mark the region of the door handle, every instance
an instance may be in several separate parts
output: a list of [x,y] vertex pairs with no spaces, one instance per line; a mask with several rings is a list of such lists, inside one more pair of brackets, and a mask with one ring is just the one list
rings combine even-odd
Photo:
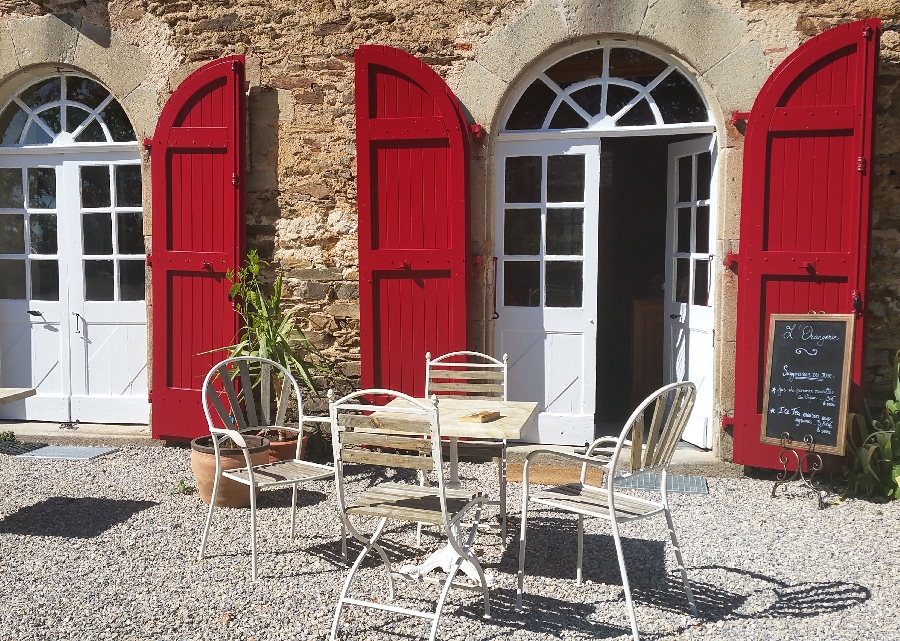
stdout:
[[674,313],[669,315],[670,319],[675,320],[681,321],[682,319],[682,315],[680,314],[674,314]]
[[43,313],[37,310],[27,310],[27,313],[32,316],[37,317],[43,317]]
[[80,335],[81,331],[81,326],[82,316],[78,313],[76,312],[72,312],[76,319],[76,324],[75,333]]

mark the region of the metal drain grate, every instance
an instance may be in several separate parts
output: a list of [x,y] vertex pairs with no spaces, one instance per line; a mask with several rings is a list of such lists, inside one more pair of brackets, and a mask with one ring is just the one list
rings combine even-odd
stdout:
[[0,441],[0,454],[16,456],[35,450],[46,447],[47,443],[24,443],[13,441]]
[[119,448],[92,446],[66,446],[48,445],[39,449],[18,455],[17,458],[26,459],[57,460],[67,460],[86,461],[115,451]]
[[[677,475],[667,475],[667,488],[669,492],[687,494],[708,494],[708,487],[705,477],[699,476]],[[660,491],[661,473],[639,473],[628,477],[618,477],[615,482],[615,487],[619,489],[631,489],[647,491]]]

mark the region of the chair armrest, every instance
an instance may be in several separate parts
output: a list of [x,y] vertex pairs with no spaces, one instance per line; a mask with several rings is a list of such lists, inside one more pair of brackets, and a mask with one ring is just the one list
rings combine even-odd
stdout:
[[331,420],[330,417],[310,416],[304,416],[303,421],[304,423],[307,422],[330,423]]
[[529,462],[533,456],[540,454],[551,454],[555,456],[574,460],[578,460],[596,467],[606,467],[606,464],[610,461],[604,461],[591,456],[558,451],[547,449],[535,449],[526,456],[526,462]]

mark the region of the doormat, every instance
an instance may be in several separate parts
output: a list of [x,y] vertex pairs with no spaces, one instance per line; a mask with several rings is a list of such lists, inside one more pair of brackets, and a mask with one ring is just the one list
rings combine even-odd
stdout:
[[[675,475],[670,474],[667,478],[667,488],[669,492],[684,494],[708,494],[708,487],[706,478],[701,476]],[[616,489],[631,489],[645,491],[660,491],[661,473],[639,473],[628,477],[620,477],[616,479],[615,484]]]
[[17,458],[30,459],[53,460],[65,460],[86,461],[113,452],[117,451],[118,448],[111,447],[89,446],[67,446],[47,445],[47,446],[25,453],[17,455]]
[[16,456],[42,448],[46,447],[47,443],[23,443],[15,441],[0,441],[0,454]]

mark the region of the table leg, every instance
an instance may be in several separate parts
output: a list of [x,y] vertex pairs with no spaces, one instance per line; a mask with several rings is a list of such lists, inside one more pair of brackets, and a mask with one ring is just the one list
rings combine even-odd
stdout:
[[450,465],[449,478],[446,486],[451,489],[458,489],[460,485],[458,473],[458,438],[454,436],[449,438],[450,460]]

